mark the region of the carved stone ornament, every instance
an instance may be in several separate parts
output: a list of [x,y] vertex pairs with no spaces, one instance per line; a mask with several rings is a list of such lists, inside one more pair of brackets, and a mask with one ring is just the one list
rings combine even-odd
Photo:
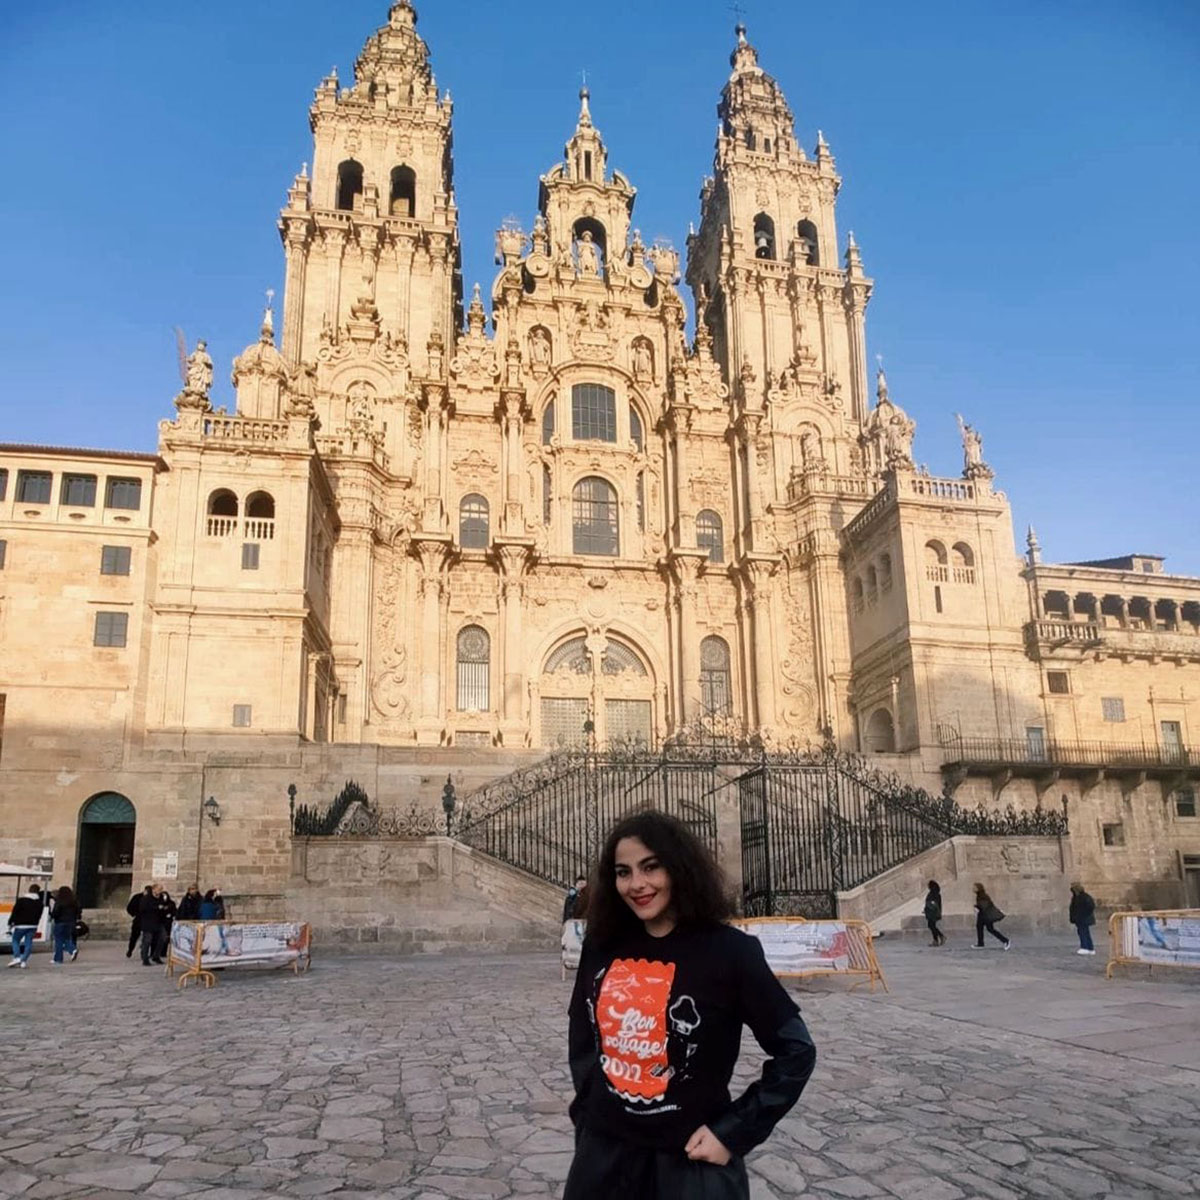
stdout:
[[606,306],[598,304],[595,300],[588,300],[579,310],[571,337],[572,350],[577,358],[598,361],[608,361],[614,357],[615,349],[610,327],[611,320]]
[[491,477],[498,473],[498,466],[482,452],[479,448],[475,447],[453,462],[452,469],[464,482],[485,482]]

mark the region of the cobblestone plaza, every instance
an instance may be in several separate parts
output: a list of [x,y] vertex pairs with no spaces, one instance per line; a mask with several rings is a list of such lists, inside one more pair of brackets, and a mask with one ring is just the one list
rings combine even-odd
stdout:
[[[240,1200],[266,1196],[488,1200],[559,1195],[571,1155],[565,1042],[568,989],[551,954],[411,958],[318,955],[307,978],[281,973],[226,973],[213,991],[177,990],[156,971],[144,970],[115,943],[92,943],[75,964],[57,969],[40,953],[26,972],[2,972],[5,1043],[0,1129],[0,1196],[44,1200],[98,1200],[135,1195]],[[1086,1197],[1127,1200],[1197,1195],[1200,1178],[1200,982],[1185,976],[1104,981],[1103,958],[1079,959],[1066,938],[1018,941],[1013,953],[971,951],[965,938],[941,952],[907,941],[879,945],[891,994],[818,987],[796,990],[820,1051],[817,1072],[800,1105],[749,1162],[754,1197],[893,1197],[932,1200]],[[739,1079],[758,1070],[751,1043]]]

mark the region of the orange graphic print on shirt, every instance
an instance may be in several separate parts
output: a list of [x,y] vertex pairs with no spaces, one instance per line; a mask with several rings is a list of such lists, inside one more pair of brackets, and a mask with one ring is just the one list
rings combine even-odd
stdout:
[[668,1067],[668,1002],[675,973],[675,965],[639,960],[617,959],[612,963],[602,982],[596,1006],[595,1018],[600,1037],[601,1067],[611,1088],[624,1100],[649,1103],[660,1098],[666,1091],[671,1073]]

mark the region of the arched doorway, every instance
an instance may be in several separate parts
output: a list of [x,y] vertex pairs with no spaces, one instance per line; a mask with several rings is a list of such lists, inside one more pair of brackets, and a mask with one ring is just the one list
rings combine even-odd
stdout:
[[592,640],[578,635],[559,645],[547,658],[540,680],[541,743],[544,747],[587,749],[629,744],[651,746],[654,742],[654,686],[652,676],[639,654],[626,643],[610,638],[603,639],[596,655]]
[[133,856],[136,825],[136,812],[131,802],[124,796],[113,792],[102,792],[89,799],[81,811],[78,842],[75,889],[82,907],[93,908],[125,904],[132,890]]

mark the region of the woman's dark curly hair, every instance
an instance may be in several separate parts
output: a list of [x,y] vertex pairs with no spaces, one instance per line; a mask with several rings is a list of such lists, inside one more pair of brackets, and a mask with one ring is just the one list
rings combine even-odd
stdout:
[[654,810],[647,810],[621,820],[610,830],[598,863],[590,880],[587,916],[587,936],[599,945],[610,944],[624,934],[641,931],[642,922],[616,891],[616,853],[618,844],[625,838],[638,838],[658,859],[671,879],[671,907],[679,927],[718,924],[733,914],[722,874],[708,849],[682,821]]

